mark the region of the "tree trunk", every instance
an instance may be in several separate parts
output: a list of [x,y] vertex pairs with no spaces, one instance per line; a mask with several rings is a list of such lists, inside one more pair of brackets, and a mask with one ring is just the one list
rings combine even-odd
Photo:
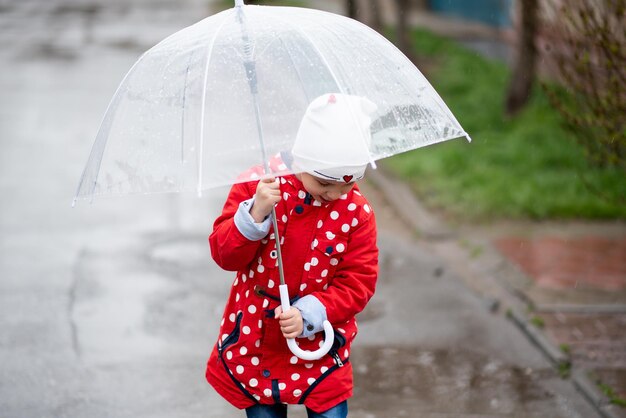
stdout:
[[347,16],[353,19],[358,20],[357,17],[357,0],[347,0],[346,3],[346,12]]
[[517,48],[516,59],[509,84],[506,101],[506,114],[512,116],[522,109],[529,99],[531,92],[536,70],[536,59],[537,51],[535,41],[535,37],[538,27],[538,0],[520,0],[521,10],[521,21],[517,31]]
[[379,0],[369,0],[369,5],[371,17],[370,27],[382,34],[383,27],[382,18],[381,14],[382,12],[380,5]]
[[413,62],[415,62],[412,47],[408,22],[408,18],[411,4],[410,0],[396,0],[396,8],[397,40],[397,47]]

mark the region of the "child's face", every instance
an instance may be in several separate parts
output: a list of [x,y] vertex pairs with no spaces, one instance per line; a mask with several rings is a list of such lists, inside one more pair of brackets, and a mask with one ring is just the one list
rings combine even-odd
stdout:
[[342,195],[348,193],[353,187],[355,183],[343,183],[322,179],[311,175],[307,173],[300,173],[298,176],[305,189],[314,199],[323,204],[326,204],[337,199]]

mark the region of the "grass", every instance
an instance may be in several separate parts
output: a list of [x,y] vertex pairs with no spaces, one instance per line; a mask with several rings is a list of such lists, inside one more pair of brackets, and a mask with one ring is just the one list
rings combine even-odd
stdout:
[[[474,141],[470,144],[461,139],[432,146],[393,157],[385,161],[385,167],[408,181],[429,207],[442,209],[449,216],[463,220],[490,220],[496,218],[527,219],[626,219],[626,205],[615,202],[626,197],[626,183],[623,172],[616,169],[589,168],[583,150],[574,142],[574,138],[562,127],[560,116],[551,108],[547,98],[540,88],[536,88],[527,107],[516,117],[509,119],[504,116],[504,99],[510,71],[503,63],[491,61],[450,41],[422,30],[414,31],[414,40],[420,67],[426,70],[427,77]],[[590,189],[600,190],[612,199],[604,199]]]

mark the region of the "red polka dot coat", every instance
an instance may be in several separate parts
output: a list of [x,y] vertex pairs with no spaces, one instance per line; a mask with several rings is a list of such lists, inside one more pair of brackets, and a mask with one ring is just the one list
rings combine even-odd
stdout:
[[[241,409],[257,404],[300,403],[318,412],[324,411],[352,396],[353,381],[351,364],[349,360],[351,344],[357,333],[356,314],[362,311],[374,293],[378,270],[378,255],[375,218],[371,208],[356,186],[347,194],[327,205],[322,205],[307,194],[301,182],[293,174],[280,178],[281,200],[276,208],[286,280],[291,300],[313,294],[323,305],[336,334],[334,345],[329,354],[316,361],[304,361],[294,356],[289,350],[272,311],[279,305],[279,278],[273,230],[261,241],[250,241],[239,232],[233,219],[240,203],[252,197],[256,189],[257,181],[234,185],[209,238],[213,259],[224,269],[237,272],[225,309],[218,339],[209,359],[206,372],[207,381],[229,402]],[[320,332],[311,337],[296,339],[301,348],[307,350],[318,350],[325,333]],[[261,173],[261,169],[251,172],[252,178]]]

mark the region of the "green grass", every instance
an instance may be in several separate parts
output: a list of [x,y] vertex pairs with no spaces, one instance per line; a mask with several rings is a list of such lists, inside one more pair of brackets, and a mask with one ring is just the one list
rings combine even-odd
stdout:
[[[626,183],[623,172],[616,169],[590,168],[585,160],[583,151],[562,126],[560,116],[551,107],[543,91],[536,88],[527,107],[517,116],[511,119],[505,117],[503,104],[510,71],[504,64],[488,60],[445,39],[421,30],[414,32],[414,40],[421,69],[474,141],[470,144],[461,139],[447,142],[396,156],[385,161],[385,166],[409,182],[429,207],[441,209],[452,217],[463,220],[488,220],[496,218],[530,219],[626,219],[626,205],[616,202],[626,197]],[[598,189],[611,199],[601,197],[590,189]]]

